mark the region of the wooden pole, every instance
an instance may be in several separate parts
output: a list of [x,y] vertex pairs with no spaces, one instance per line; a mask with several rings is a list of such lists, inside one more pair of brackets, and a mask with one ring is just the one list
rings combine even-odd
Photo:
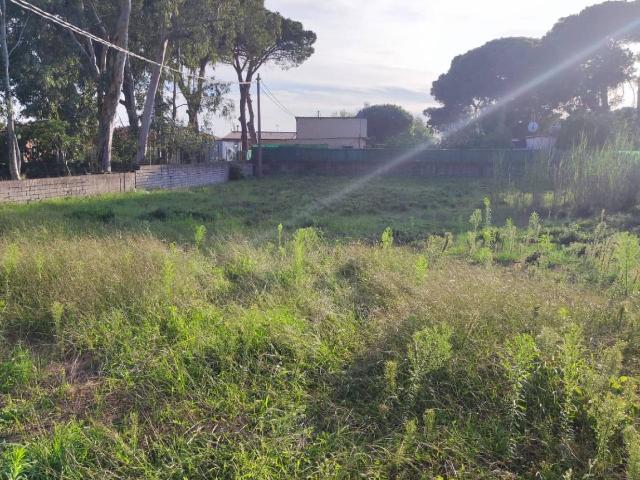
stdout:
[[257,104],[258,126],[258,132],[257,137],[258,143],[257,166],[257,174],[258,178],[261,178],[263,174],[262,167],[263,169],[262,160],[262,138],[261,115],[261,78],[259,73],[257,79]]

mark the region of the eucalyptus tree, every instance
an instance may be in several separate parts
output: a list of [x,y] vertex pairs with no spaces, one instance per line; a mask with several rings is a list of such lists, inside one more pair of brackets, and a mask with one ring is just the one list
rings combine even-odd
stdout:
[[228,83],[216,81],[213,75],[208,75],[222,56],[227,36],[233,31],[233,16],[236,12],[234,0],[187,0],[185,15],[181,17],[181,33],[176,37],[175,62],[181,73],[173,76],[187,107],[188,127],[198,133],[200,129],[199,114],[204,110],[215,112],[221,111],[227,116],[232,107],[230,103],[224,101],[224,97],[230,90]]
[[[85,72],[95,80],[96,87],[98,125],[95,146],[97,162],[103,172],[111,172],[112,143],[115,121],[123,84],[126,54],[121,51],[107,47],[102,43],[67,30],[68,36],[83,60]],[[97,2],[80,0],[60,6],[70,21],[76,25],[123,49],[128,49],[130,15],[132,8],[132,0],[119,0],[111,2]]]
[[199,130],[198,115],[206,102],[213,108],[219,108],[222,104],[222,97],[228,91],[225,85],[206,80],[207,68],[217,59],[221,32],[231,12],[229,5],[235,0],[160,0],[145,5],[145,14],[140,18],[143,23],[155,25],[148,48],[155,51],[155,65],[151,66],[139,133],[136,161],[139,165],[146,156],[148,140],[158,96],[162,90],[160,87],[163,76],[168,74],[163,67],[170,66],[179,72],[172,72],[169,76],[185,98],[188,107],[189,125],[195,130]]
[[232,34],[229,39],[228,47],[224,61],[234,67],[240,87],[240,117],[242,148],[246,153],[248,146],[248,137],[249,133],[253,142],[257,142],[251,94],[251,85],[258,70],[267,63],[273,63],[284,69],[297,67],[307,60],[314,52],[314,45],[317,38],[314,32],[304,29],[302,23],[286,18],[279,14],[265,9],[263,0],[239,0]]
[[20,171],[20,152],[15,131],[13,96],[11,87],[10,72],[10,53],[8,48],[7,29],[8,14],[6,0],[1,0],[0,5],[0,40],[1,54],[3,66],[3,80],[5,103],[7,122],[6,129],[9,167],[12,180],[20,180],[21,176]]

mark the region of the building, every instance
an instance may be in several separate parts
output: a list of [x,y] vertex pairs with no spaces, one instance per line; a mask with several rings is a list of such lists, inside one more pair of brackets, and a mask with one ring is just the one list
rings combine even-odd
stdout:
[[343,148],[362,149],[366,147],[367,133],[367,119],[352,117],[296,117],[297,136],[294,143],[298,145],[318,145],[325,146],[329,148]]
[[549,135],[541,135],[539,136],[531,136],[526,138],[526,148],[529,150],[534,150],[538,151],[545,150],[549,150],[553,149],[556,143],[556,137]]
[[[241,131],[234,131],[217,141],[217,155],[219,159],[226,161],[232,161],[238,159],[238,153],[242,150]],[[262,132],[261,136],[263,145],[286,145],[296,143],[296,132]],[[249,137],[250,146],[251,141]]]

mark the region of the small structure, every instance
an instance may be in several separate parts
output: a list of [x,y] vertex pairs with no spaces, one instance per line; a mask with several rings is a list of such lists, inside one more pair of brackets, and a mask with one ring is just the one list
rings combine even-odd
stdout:
[[549,150],[553,149],[556,143],[556,137],[551,135],[539,135],[537,136],[530,136],[526,138],[526,146],[527,150],[533,150],[538,151],[545,150]]
[[331,148],[341,148],[362,149],[366,148],[367,132],[367,119],[352,117],[296,117],[297,135],[295,142],[298,145],[322,145]]
[[[241,131],[233,131],[224,137],[219,139],[216,143],[217,152],[216,152],[218,159],[225,161],[233,161],[238,159],[239,152],[242,150]],[[295,144],[296,132],[263,132],[261,136],[263,145],[274,146]],[[250,148],[252,145],[250,135],[248,139]]]

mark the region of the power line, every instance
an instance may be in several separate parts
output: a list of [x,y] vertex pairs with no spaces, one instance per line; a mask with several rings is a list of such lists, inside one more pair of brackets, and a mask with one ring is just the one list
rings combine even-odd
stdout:
[[[80,28],[70,23],[58,16],[45,11],[25,0],[8,0],[12,3],[23,9],[33,13],[43,18],[48,21],[105,46],[112,49],[126,54],[132,57],[169,71],[190,77],[200,80],[207,80],[206,78],[193,74],[185,73],[180,70],[154,61],[110,42]],[[253,82],[226,82],[229,83],[237,83],[241,85],[251,84]]]
[[291,116],[295,118],[296,118],[296,115],[291,112],[283,103],[279,101],[267,85],[266,85],[263,80],[262,85],[264,88],[266,95],[281,109],[286,113]]

